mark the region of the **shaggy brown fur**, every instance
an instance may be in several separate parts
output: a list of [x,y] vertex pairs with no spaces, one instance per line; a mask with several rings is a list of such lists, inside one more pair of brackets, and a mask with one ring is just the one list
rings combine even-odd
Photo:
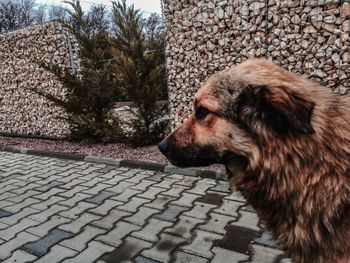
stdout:
[[194,104],[195,112],[158,146],[173,164],[180,166],[208,165],[212,163],[222,163],[226,165],[231,187],[238,189],[256,210],[262,221],[291,256],[294,262],[303,263],[331,263],[350,262],[350,97],[334,95],[326,88],[320,86],[316,83],[300,76],[283,70],[274,64],[262,59],[252,59],[230,69],[218,73],[209,78],[196,94]]

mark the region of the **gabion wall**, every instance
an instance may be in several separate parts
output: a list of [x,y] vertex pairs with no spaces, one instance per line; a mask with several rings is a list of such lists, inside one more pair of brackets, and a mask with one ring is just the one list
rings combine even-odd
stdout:
[[63,111],[42,97],[37,95],[29,89],[34,88],[43,89],[58,96],[65,97],[65,91],[55,77],[38,66],[41,61],[52,62],[62,67],[71,67],[71,61],[68,46],[68,38],[72,44],[72,54],[73,61],[77,61],[77,44],[74,38],[59,22],[51,22],[42,25],[29,27],[0,35],[0,133],[20,135],[49,136],[47,137],[61,137],[69,132],[69,125],[64,121],[59,119],[59,117],[65,117]]
[[232,66],[252,57],[266,57],[281,65],[287,70],[306,75],[337,92],[346,94],[350,89],[350,0],[343,1],[337,0],[266,0],[262,1],[242,0],[163,0],[163,10],[166,24],[167,58],[169,97],[172,124],[173,128],[181,123],[191,110],[193,95],[207,77],[215,72]]

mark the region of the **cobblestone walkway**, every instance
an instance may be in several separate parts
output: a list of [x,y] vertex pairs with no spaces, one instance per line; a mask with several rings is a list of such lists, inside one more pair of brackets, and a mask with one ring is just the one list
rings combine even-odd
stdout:
[[230,194],[225,182],[173,174],[156,173],[152,171],[115,167],[107,165],[19,154],[0,152],[0,262],[45,262],[49,263],[130,262],[146,263],[167,262],[221,262],[291,262],[287,259],[283,259],[283,254],[259,224],[258,218],[252,209],[246,205],[243,198],[237,193]]

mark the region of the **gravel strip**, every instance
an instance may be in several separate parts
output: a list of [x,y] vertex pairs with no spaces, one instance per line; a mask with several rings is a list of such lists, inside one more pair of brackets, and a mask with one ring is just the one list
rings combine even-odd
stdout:
[[[106,144],[83,144],[60,140],[60,141],[27,138],[23,138],[0,136],[0,145],[10,145],[15,147],[39,150],[44,150],[69,153],[76,153],[97,156],[131,160],[136,160],[160,163],[163,164],[170,164],[167,160],[159,151],[157,145],[153,145],[144,147],[137,147],[135,148],[122,143]],[[223,166],[219,165],[211,165],[213,166],[200,168],[198,169],[205,170],[224,171]]]

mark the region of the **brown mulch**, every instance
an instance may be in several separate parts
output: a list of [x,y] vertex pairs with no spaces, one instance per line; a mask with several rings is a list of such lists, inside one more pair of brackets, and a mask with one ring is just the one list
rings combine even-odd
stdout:
[[[43,150],[70,153],[75,153],[112,158],[153,162],[164,164],[169,164],[168,160],[159,152],[157,145],[148,146],[135,148],[122,143],[104,144],[83,144],[60,140],[51,140],[27,138],[0,136],[0,145],[8,145],[21,148],[26,148],[38,150]],[[214,166],[199,168],[202,169],[213,170],[222,172],[224,168],[220,165],[212,165]]]

